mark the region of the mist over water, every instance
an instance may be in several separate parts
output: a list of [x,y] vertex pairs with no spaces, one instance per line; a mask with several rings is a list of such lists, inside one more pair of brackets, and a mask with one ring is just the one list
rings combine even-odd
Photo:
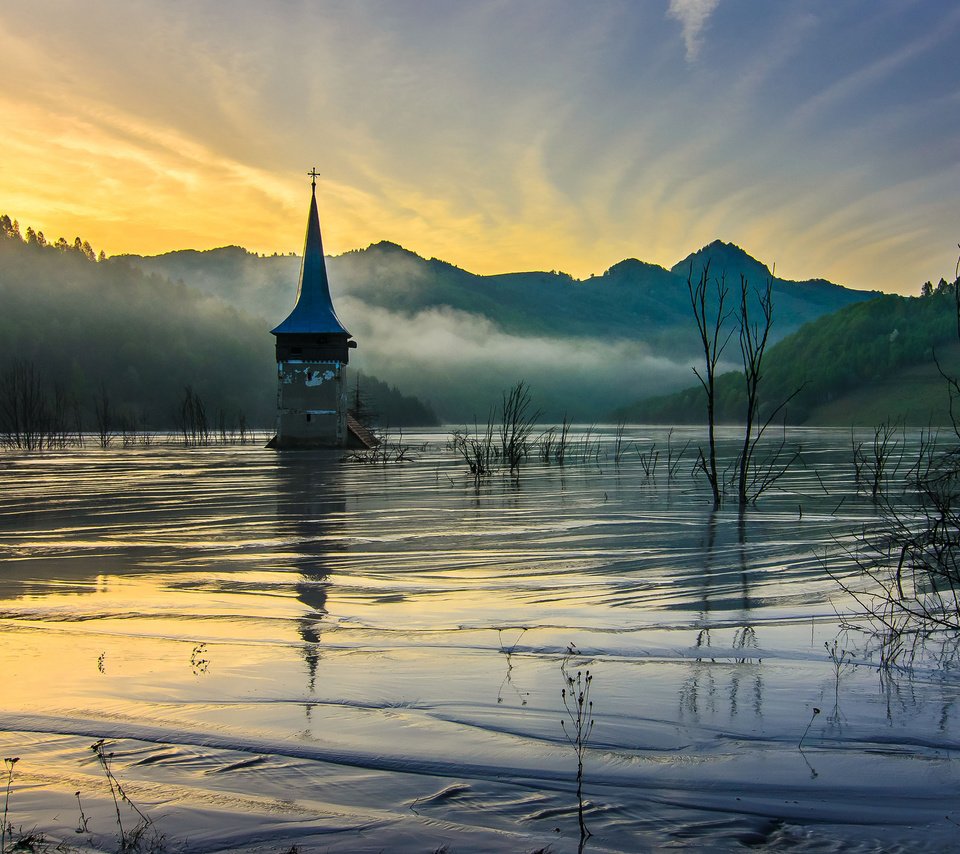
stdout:
[[[535,391],[536,403],[546,419],[559,421],[565,416],[585,422],[604,420],[609,413],[626,402],[677,389],[695,380],[690,362],[655,354],[647,343],[638,340],[541,336],[509,334],[482,316],[443,307],[404,315],[376,307],[365,307],[348,298],[343,300],[345,311],[355,316],[356,335],[365,343],[354,361],[358,366],[414,395],[434,401],[449,415],[486,421],[488,406],[499,401],[502,390],[522,379]],[[522,377],[518,376],[518,365],[522,365]]]
[[[524,467],[518,482],[498,475],[479,487],[446,448],[442,430],[403,438],[427,446],[414,463],[386,467],[344,463],[336,452],[284,453],[254,448],[95,450],[0,458],[0,750],[18,757],[10,819],[91,851],[116,848],[112,801],[89,744],[109,738],[117,777],[176,851],[432,851],[447,844],[452,852],[577,851],[575,756],[562,731],[562,669],[592,671],[595,726],[584,761],[589,851],[740,850],[748,846],[816,851],[945,850],[953,843],[960,775],[951,759],[958,748],[957,682],[930,660],[881,680],[869,635],[839,627],[850,604],[824,570],[846,568],[842,550],[875,515],[852,483],[848,432],[794,430],[788,440],[803,447],[803,462],[741,520],[734,509],[712,513],[706,490],[691,480],[692,448],[672,481],[666,475],[666,429],[633,428],[629,440],[662,453],[656,474],[648,478],[633,447],[615,465],[610,430],[596,430],[603,447],[598,463]],[[836,640],[853,658],[838,682],[823,643]],[[73,833],[79,790],[91,832]],[[674,453],[698,432],[678,430],[670,437]]]

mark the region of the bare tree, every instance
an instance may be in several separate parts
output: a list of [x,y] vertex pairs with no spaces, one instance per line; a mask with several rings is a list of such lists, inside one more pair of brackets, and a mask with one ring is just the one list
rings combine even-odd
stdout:
[[451,446],[463,459],[474,478],[475,484],[478,488],[482,479],[494,473],[496,462],[497,450],[494,444],[494,428],[492,409],[483,432],[476,424],[472,434],[468,427],[454,431],[451,437]]
[[757,416],[762,363],[772,321],[772,284],[769,278],[764,289],[757,292],[762,319],[760,323],[752,323],[749,310],[750,296],[746,277],[741,274],[740,304],[738,317],[740,348],[744,372],[746,401],[744,439],[739,459],[738,474],[738,503],[742,508],[747,502],[747,479],[756,442],[752,435],[754,422]]
[[716,385],[717,369],[724,350],[732,334],[732,330],[724,334],[723,327],[730,314],[725,308],[728,291],[724,274],[714,281],[716,292],[716,305],[712,309],[708,298],[710,278],[709,273],[710,263],[708,259],[703,268],[698,281],[694,283],[692,261],[688,272],[687,287],[704,355],[704,365],[703,374],[695,366],[693,370],[704,390],[706,397],[708,436],[708,453],[704,454],[703,447],[699,449],[698,465],[706,476],[711,488],[715,507],[721,507],[722,493],[718,469],[715,431],[716,423]]
[[68,396],[65,388],[61,382],[55,381],[53,385],[53,394],[49,437],[48,442],[49,446],[64,449],[68,444],[70,430],[68,426],[68,418],[75,405]]
[[6,445],[28,451],[42,450],[49,440],[51,418],[40,372],[31,361],[15,360],[0,376],[0,432]]
[[178,417],[179,425],[185,446],[209,445],[210,431],[204,402],[191,386],[185,386],[184,396],[181,402]]
[[[859,447],[862,459],[857,469],[867,468],[872,478],[872,494],[880,510],[879,521],[860,536],[850,556],[858,572],[852,576],[834,575],[841,587],[859,603],[867,617],[882,629],[885,665],[911,655],[917,644],[931,638],[945,639],[947,645],[960,640],[960,444],[939,452],[929,434],[921,436],[918,461],[907,474],[904,490],[888,490],[879,485],[888,472],[897,473],[899,460],[891,467],[886,460],[896,451],[890,448],[891,429],[882,425],[876,429],[872,462]],[[960,424],[952,406],[960,391],[960,380],[945,373],[937,364],[948,385],[955,438],[960,439]],[[957,334],[960,340],[960,295],[955,295]]]
[[741,356],[744,373],[745,400],[743,441],[737,462],[737,485],[738,505],[742,509],[776,482],[800,456],[799,450],[785,453],[785,432],[778,448],[759,463],[756,458],[758,446],[771,423],[782,413],[790,401],[799,394],[803,386],[797,388],[772,409],[767,418],[761,424],[759,420],[761,382],[763,361],[773,321],[772,280],[768,279],[763,289],[755,291],[760,311],[759,323],[752,321],[750,311],[750,289],[746,277],[741,274],[740,301],[737,316]]
[[892,664],[915,649],[915,644],[935,636],[956,637],[960,634],[960,449],[954,448],[941,454],[915,483],[916,491],[911,493],[881,492],[878,498],[880,517],[878,523],[863,533],[848,553],[857,571],[853,576],[831,572],[836,581],[862,607],[864,614],[882,631],[884,664]]
[[118,425],[111,399],[102,381],[94,401],[94,418],[97,437],[101,448],[108,448],[117,430]]

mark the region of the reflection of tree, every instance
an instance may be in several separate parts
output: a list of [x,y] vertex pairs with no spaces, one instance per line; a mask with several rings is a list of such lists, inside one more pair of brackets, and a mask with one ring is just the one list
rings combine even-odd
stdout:
[[738,515],[738,538],[737,549],[740,571],[740,589],[741,597],[740,608],[741,626],[734,635],[733,648],[743,652],[736,659],[737,666],[731,685],[731,716],[736,714],[742,674],[748,669],[753,672],[750,682],[752,689],[752,706],[755,716],[760,717],[762,713],[762,691],[763,687],[761,663],[759,656],[747,655],[748,651],[759,649],[756,630],[751,624],[754,605],[751,594],[751,575],[747,559],[747,536],[746,513],[742,508]]
[[341,548],[335,534],[345,507],[339,456],[331,452],[297,452],[278,453],[276,467],[277,511],[276,520],[285,564],[300,575],[294,586],[297,599],[307,608],[296,621],[297,631],[302,642],[301,654],[307,666],[308,690],[314,690],[318,666],[321,658],[321,625],[327,609],[331,555]]
[[[702,557],[699,617],[694,645],[697,653],[688,675],[681,685],[679,693],[680,713],[698,721],[702,712],[715,713],[717,708],[718,665],[730,674],[726,693],[731,717],[736,716],[746,699],[756,716],[761,716],[763,684],[760,656],[751,653],[759,648],[756,630],[752,624],[752,573],[747,560],[747,527],[743,513],[737,517],[736,542],[724,541],[720,515],[714,510],[709,514],[701,541]],[[732,664],[718,664],[713,649],[714,643],[712,614],[721,608],[725,615],[738,613],[739,625],[734,631],[731,646],[736,652]],[[723,556],[736,554],[737,566]]]
[[500,650],[506,657],[506,672],[498,690],[497,699],[498,705],[503,702],[504,689],[509,686],[516,695],[522,706],[526,706],[529,692],[523,691],[514,684],[512,677],[513,667],[512,656],[515,651],[520,640],[528,629],[525,627],[521,627],[518,634],[512,643],[505,643],[502,629],[498,629]]
[[681,720],[686,714],[690,716],[694,722],[699,722],[702,702],[706,704],[706,710],[712,714],[716,712],[716,682],[713,663],[704,663],[699,657],[691,666],[691,673],[683,682],[679,691],[680,711]]

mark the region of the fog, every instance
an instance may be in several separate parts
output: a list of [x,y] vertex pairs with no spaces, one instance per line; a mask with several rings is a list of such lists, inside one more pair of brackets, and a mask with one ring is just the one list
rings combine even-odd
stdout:
[[[530,387],[534,404],[547,420],[559,420],[564,414],[581,421],[604,421],[616,409],[646,396],[678,390],[695,382],[690,366],[696,362],[695,352],[682,353],[687,339],[677,333],[669,336],[674,352],[665,356],[662,329],[657,345],[642,339],[639,328],[653,318],[668,323],[665,311],[637,317],[637,337],[628,337],[633,310],[624,308],[616,337],[601,337],[600,331],[608,327],[610,290],[597,282],[576,292],[577,315],[570,315],[570,286],[544,273],[544,281],[506,284],[478,277],[450,265],[428,261],[391,244],[380,244],[369,249],[327,259],[331,291],[338,315],[359,346],[349,364],[431,404],[441,418],[452,422],[484,418],[506,388],[523,379]],[[295,304],[299,259],[290,256],[260,257],[233,247],[205,253],[185,252],[138,261],[145,267],[232,303],[236,308],[262,319],[264,333],[281,321]],[[571,334],[570,328],[596,328],[598,335]]]
[[[328,259],[331,294],[339,317],[358,343],[349,366],[430,404],[440,418],[450,422],[484,421],[505,390],[523,380],[544,421],[602,422],[639,400],[697,385],[691,367],[701,363],[685,288],[670,272],[638,263],[624,264],[588,283],[549,272],[485,278],[438,261],[428,261],[390,243]],[[6,317],[0,319],[0,357],[33,359],[49,377],[57,377],[86,408],[102,383],[119,405],[156,423],[169,422],[186,385],[194,387],[214,411],[243,412],[260,424],[273,419],[275,373],[270,332],[295,305],[300,259],[294,256],[259,256],[234,246],[205,252],[184,251],[151,258],[117,258],[100,265],[74,253],[28,246],[10,238],[0,261],[0,294],[5,294]],[[795,309],[786,322],[798,322],[805,315]]]
[[349,297],[342,299],[343,315],[351,317],[350,328],[359,343],[354,360],[363,370],[433,403],[441,417],[451,421],[485,418],[491,405],[499,400],[501,391],[522,379],[530,386],[534,404],[547,420],[559,420],[565,414],[579,421],[604,421],[613,409],[627,402],[694,383],[690,362],[673,361],[653,353],[643,341],[518,336],[505,333],[484,317],[443,307],[403,314],[371,306]]

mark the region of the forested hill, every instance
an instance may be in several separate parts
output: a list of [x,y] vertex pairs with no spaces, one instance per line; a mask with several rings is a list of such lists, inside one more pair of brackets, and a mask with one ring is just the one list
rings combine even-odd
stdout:
[[[711,272],[725,271],[729,281],[737,283],[742,272],[754,286],[772,279],[777,315],[775,337],[782,337],[814,318],[875,295],[819,280],[796,282],[772,277],[768,268],[735,245],[715,241],[669,269],[634,259],[622,260],[600,275],[578,280],[562,272],[527,272],[480,276],[438,259],[427,260],[393,243],[384,242],[326,259],[335,301],[355,299],[367,307],[410,316],[427,311],[449,310],[475,316],[512,335],[641,340],[669,355],[686,354],[696,341],[686,282],[692,264],[695,279],[705,259],[713,257]],[[192,287],[223,298],[266,318],[282,318],[291,305],[291,282],[297,279],[300,261],[298,256],[259,256],[234,246],[203,252],[190,250],[149,257],[129,257],[144,269],[190,283]]]
[[[428,260],[389,242],[327,259],[337,314],[360,345],[351,355],[351,372],[378,378],[427,404],[445,421],[484,420],[503,390],[524,379],[546,420],[598,421],[624,402],[683,388],[698,355],[686,279],[710,256],[712,274],[723,273],[738,286],[741,272],[758,287],[768,276],[767,268],[736,246],[716,242],[681,262],[672,270],[629,258],[601,274],[581,281],[556,271],[479,276],[437,259]],[[184,250],[154,257],[121,256],[99,260],[81,241],[46,246],[37,234],[27,241],[5,229],[0,242],[0,294],[5,310],[0,321],[0,358],[27,357],[65,381],[82,402],[103,384],[120,400],[144,411],[150,421],[169,420],[185,385],[192,385],[213,411],[244,412],[248,423],[269,423],[275,402],[272,329],[293,307],[301,260],[294,255],[259,256],[236,246],[207,251]],[[817,280],[799,283],[774,278],[775,338],[835,309],[875,296]],[[370,382],[380,399],[371,402],[393,426],[430,419],[426,408]]]
[[[771,348],[765,357],[761,390],[765,409],[777,404],[798,388],[799,392],[787,407],[788,423],[873,423],[878,420],[901,418],[917,426],[946,418],[947,388],[934,362],[935,352],[942,367],[953,376],[960,376],[957,345],[957,316],[952,285],[942,281],[939,288],[919,298],[888,295],[848,307],[806,325]],[[619,410],[617,415],[631,420],[668,423],[702,422],[705,416],[704,394],[699,384],[675,394],[640,401]],[[742,422],[745,402],[742,373],[730,372],[718,378],[718,419],[729,423]],[[736,340],[729,345],[735,351]]]
[[685,279],[690,273],[696,278],[709,262],[711,278],[725,274],[727,284],[734,293],[740,287],[740,276],[752,287],[763,285],[769,277],[774,283],[773,293],[777,325],[783,324],[788,328],[778,336],[783,337],[795,328],[798,321],[802,318],[801,324],[809,319],[832,312],[845,305],[861,301],[865,297],[876,296],[877,292],[866,294],[838,288],[836,284],[820,278],[800,282],[775,278],[766,266],[733,244],[714,241],[672,267],[671,272]]
[[[546,419],[558,419],[565,414],[582,421],[596,421],[626,401],[681,388],[688,382],[698,343],[685,280],[692,261],[694,278],[699,277],[698,261],[715,254],[712,273],[724,269],[729,280],[738,284],[741,271],[757,286],[766,281],[769,270],[736,246],[716,242],[678,265],[673,271],[634,259],[623,260],[601,274],[580,281],[557,271],[479,276],[437,259],[425,259],[397,245],[383,242],[326,260],[338,316],[360,344],[350,363],[432,403],[440,416],[449,421],[483,420],[503,389],[525,379]],[[300,261],[296,256],[259,256],[234,246],[204,252],[184,251],[128,260],[147,272],[161,273],[263,318],[267,329],[285,316],[293,302]],[[773,279],[777,317],[772,336],[779,339],[809,320],[876,294],[852,290],[818,280],[800,283]]]
[[[124,257],[98,259],[83,241],[48,243],[30,229],[24,240],[5,215],[0,220],[0,376],[17,360],[33,363],[51,388],[54,384],[78,404],[89,428],[93,400],[105,390],[117,412],[132,422],[155,428],[173,427],[187,385],[203,400],[211,420],[221,411],[231,426],[242,416],[249,427],[266,428],[275,418],[276,380],[274,340],[263,320],[232,302],[145,270]],[[364,379],[360,390],[394,427],[404,423],[435,423],[435,416],[424,405],[375,380]]]

